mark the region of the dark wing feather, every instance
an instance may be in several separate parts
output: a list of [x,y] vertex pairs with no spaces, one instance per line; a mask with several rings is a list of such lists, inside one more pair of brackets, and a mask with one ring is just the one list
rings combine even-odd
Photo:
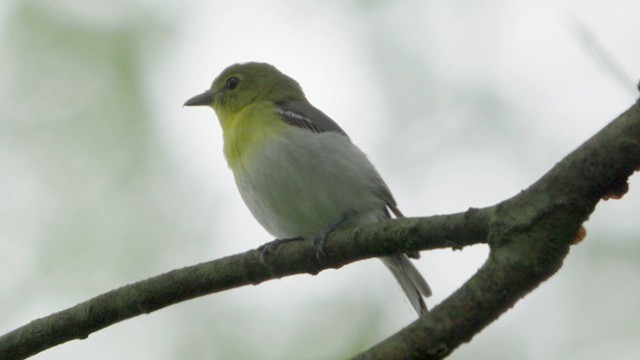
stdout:
[[289,102],[280,103],[276,105],[278,111],[282,118],[287,124],[312,131],[316,133],[329,132],[337,132],[348,137],[345,131],[328,116],[307,102],[299,101],[291,101]]

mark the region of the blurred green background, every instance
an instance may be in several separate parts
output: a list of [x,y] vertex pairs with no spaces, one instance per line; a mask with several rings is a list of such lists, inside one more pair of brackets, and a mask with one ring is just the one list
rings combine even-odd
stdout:
[[[636,0],[539,2],[515,1],[283,1],[84,1],[4,0],[0,6],[0,333],[127,283],[174,269],[256,247],[270,238],[245,209],[222,156],[220,130],[212,110],[180,107],[187,98],[207,88],[214,77],[230,63],[254,60],[270,62],[300,82],[311,102],[335,119],[376,164],[407,216],[449,213],[494,204],[525,188],[634,101],[634,83],[640,73],[639,4]],[[399,288],[378,261],[370,260],[312,276],[298,276],[201,298],[112,326],[83,340],[67,343],[37,355],[35,359],[342,359],[378,342],[415,319]],[[640,180],[631,178],[631,192],[621,200],[601,203],[587,225],[588,239],[572,249],[561,271],[453,355],[451,359],[639,359],[640,315],[636,308],[640,297],[640,224]],[[434,289],[433,307],[471,276],[487,256],[487,247],[479,246],[459,251],[432,251],[417,264]],[[598,58],[593,38],[602,43],[630,77],[621,83]]]

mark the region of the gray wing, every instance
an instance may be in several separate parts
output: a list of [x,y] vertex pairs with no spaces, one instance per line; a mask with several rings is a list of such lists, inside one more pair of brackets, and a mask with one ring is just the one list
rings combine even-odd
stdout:
[[307,102],[297,101],[292,101],[288,102],[280,103],[276,105],[278,111],[282,118],[287,124],[312,131],[316,133],[329,132],[337,132],[348,137],[348,136],[340,126],[324,113]]
[[[292,101],[277,104],[277,109],[282,118],[287,124],[308,130],[315,133],[332,132],[336,132],[348,137],[345,131],[334,121],[324,113],[307,102],[297,101]],[[404,217],[398,208],[396,202],[387,186],[381,178],[378,178],[378,196],[385,201],[386,205],[396,217]]]
[[[282,118],[287,124],[309,130],[315,133],[332,132],[337,132],[348,137],[346,133],[339,125],[324,113],[307,102],[297,101],[292,101],[277,104],[277,109]],[[381,178],[378,178],[378,196],[386,202],[387,206],[396,217],[404,217],[397,207],[396,202],[387,186]]]

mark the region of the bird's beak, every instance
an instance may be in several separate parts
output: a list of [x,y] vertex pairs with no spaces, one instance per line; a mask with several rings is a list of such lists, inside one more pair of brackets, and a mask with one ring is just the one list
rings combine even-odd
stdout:
[[210,89],[206,91],[191,98],[184,103],[183,106],[212,106],[212,104],[214,100],[214,96]]

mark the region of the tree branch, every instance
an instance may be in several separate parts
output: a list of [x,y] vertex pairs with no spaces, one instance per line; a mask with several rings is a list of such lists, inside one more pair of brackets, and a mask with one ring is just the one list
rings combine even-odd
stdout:
[[600,199],[619,198],[628,190],[627,179],[632,173],[640,168],[640,107],[638,102],[560,162],[532,186],[514,197],[499,204],[491,221],[488,239],[491,250],[489,257],[481,269],[458,290],[430,312],[393,336],[355,357],[357,359],[440,359],[445,357],[461,344],[470,341],[472,337],[510,308],[519,300],[556,272],[561,266],[569,247],[581,226],[593,211]]
[[453,247],[458,248],[486,241],[488,232],[488,220],[495,209],[489,208],[483,210],[471,209],[464,213],[423,218],[407,218],[392,220],[357,229],[336,232],[330,235],[325,247],[325,256],[318,259],[310,241],[290,242],[279,246],[262,262],[258,249],[173,271],[110,291],[60,312],[35,320],[0,337],[0,359],[22,359],[70,340],[87,338],[89,334],[123,320],[139,315],[152,312],[170,305],[197,297],[233,288],[302,273],[316,274],[321,270],[339,267],[358,260],[396,253],[400,249],[407,251]]
[[488,242],[491,247],[489,258],[480,270],[457,291],[426,315],[393,336],[358,356],[359,359],[424,358],[442,358],[471,338],[560,268],[572,240],[599,200],[605,198],[622,196],[627,191],[626,180],[640,165],[640,109],[636,104],[564,159],[527,190],[495,206],[451,215],[398,219],[334,233],[328,238],[324,256],[318,259],[310,243],[306,241],[284,243],[262,262],[259,251],[254,250],[174,271],[116,289],[57,313],[33,321],[0,337],[0,359],[21,359],[70,340],[86,338],[91,333],[120,321],[203,295],[295,274],[308,273],[315,274],[324,269],[337,268],[358,260],[401,252],[451,247],[460,248],[477,243]]

